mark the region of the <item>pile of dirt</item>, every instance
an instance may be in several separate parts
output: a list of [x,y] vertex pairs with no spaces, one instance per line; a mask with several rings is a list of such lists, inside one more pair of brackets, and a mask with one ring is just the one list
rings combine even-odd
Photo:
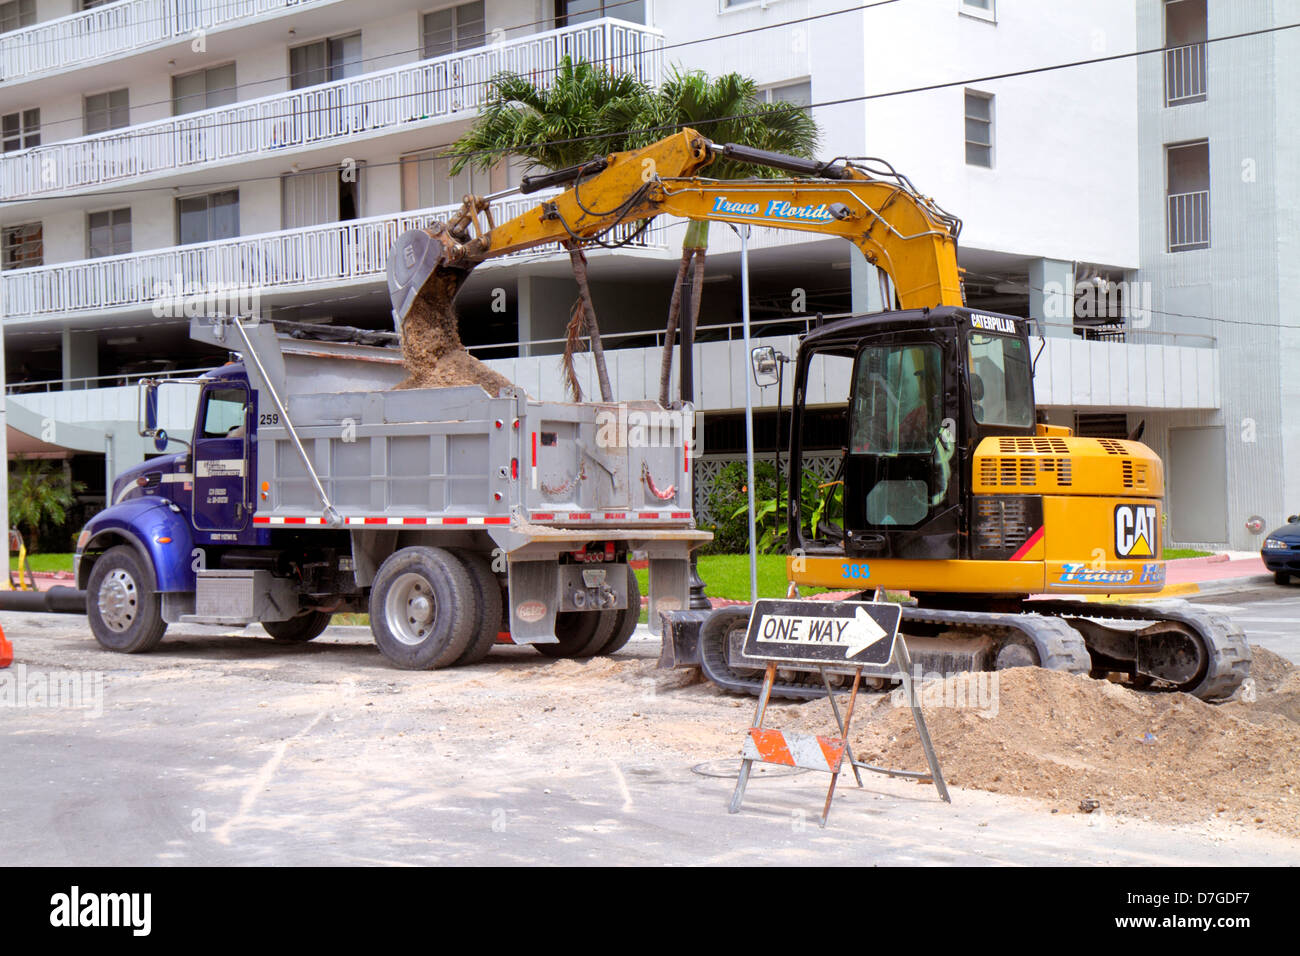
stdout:
[[[1083,801],[1097,801],[1100,812],[1139,817],[1167,823],[1228,822],[1300,835],[1300,671],[1270,652],[1257,648],[1255,685],[1230,704],[1212,705],[1185,694],[1136,692],[1116,683],[1034,668],[1018,668],[994,674],[957,676],[924,683],[923,712],[946,778],[951,785],[1043,799],[1055,812],[1080,813]],[[852,744],[859,760],[902,769],[925,769],[926,763],[911,715],[898,693],[882,698],[855,723]],[[801,706],[801,725],[825,734],[824,702]],[[991,679],[997,682],[979,689],[974,682]]]
[[459,336],[457,318],[452,304],[457,283],[453,277],[434,274],[423,293],[416,299],[402,325],[402,345],[404,360],[410,375],[395,388],[402,389],[479,385],[495,398],[503,388],[512,387],[508,379],[489,368],[466,351]]

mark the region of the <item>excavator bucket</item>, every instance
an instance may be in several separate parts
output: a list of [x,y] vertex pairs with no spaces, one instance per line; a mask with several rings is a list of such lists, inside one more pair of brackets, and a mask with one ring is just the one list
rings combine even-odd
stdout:
[[469,274],[470,268],[449,264],[458,257],[458,244],[443,223],[437,222],[428,229],[408,230],[399,237],[389,253],[387,263],[387,277],[396,331],[400,334],[405,320],[417,300],[426,299],[440,311],[449,306]]

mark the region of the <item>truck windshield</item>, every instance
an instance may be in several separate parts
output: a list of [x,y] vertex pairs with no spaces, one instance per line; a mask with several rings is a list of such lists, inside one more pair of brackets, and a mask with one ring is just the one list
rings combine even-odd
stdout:
[[886,455],[930,453],[941,423],[942,379],[940,347],[933,344],[866,346],[859,355],[854,385],[850,453],[855,454]]
[[1021,338],[971,332],[968,339],[968,353],[971,400],[975,419],[979,424],[1015,427],[1032,427],[1035,421],[1032,385],[1032,374],[1026,344]]

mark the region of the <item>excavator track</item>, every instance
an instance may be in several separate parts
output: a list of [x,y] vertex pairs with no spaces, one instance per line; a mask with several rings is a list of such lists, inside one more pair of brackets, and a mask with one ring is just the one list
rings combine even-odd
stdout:
[[[1036,665],[1071,673],[1088,674],[1093,668],[1083,637],[1062,618],[1034,613],[998,613],[903,606],[900,632],[906,638],[913,663],[923,674],[995,669],[1001,666]],[[764,662],[743,660],[740,649],[750,613],[748,605],[715,610],[699,631],[699,661],[705,677],[727,691],[757,695],[762,687]],[[811,672],[780,670],[771,695],[778,698],[803,700],[823,698],[826,693],[819,674]],[[1022,655],[999,656],[1008,646],[1026,649]]]
[[[1056,616],[1084,635],[1094,660],[1094,672],[1125,671],[1140,680],[1155,680],[1208,701],[1230,698],[1249,676],[1252,656],[1244,631],[1227,617],[1182,601],[1166,601],[1141,604],[1102,604],[1089,601],[1027,601],[1034,612]],[[1161,647],[1167,652],[1164,659],[1148,660],[1140,648],[1144,645]],[[1146,628],[1132,627],[1146,622]],[[1111,624],[1129,625],[1115,628]]]
[[[1119,605],[1057,600],[1027,602],[1024,614],[903,606],[901,629],[914,662],[924,675],[1031,665],[1070,673],[1099,676],[1112,672],[1129,672],[1136,684],[1186,692],[1208,701],[1230,698],[1249,675],[1251,654],[1244,632],[1227,618],[1180,601],[1135,605]],[[715,610],[699,630],[699,664],[708,679],[724,690],[757,696],[762,687],[764,662],[742,658],[741,646],[751,611],[748,605]],[[773,688],[773,697],[800,700],[823,698],[826,692],[818,673],[781,669]]]

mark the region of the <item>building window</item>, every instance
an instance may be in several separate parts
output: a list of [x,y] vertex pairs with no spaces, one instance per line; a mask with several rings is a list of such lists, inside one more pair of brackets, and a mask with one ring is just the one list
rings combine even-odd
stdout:
[[990,14],[994,13],[994,0],[962,0],[962,4],[963,8],[968,8],[979,11],[985,12]]
[[970,165],[993,168],[993,95],[967,90],[965,94],[965,125],[966,163]]
[[11,0],[11,2],[0,3],[0,34],[32,25],[36,22],[35,5],[35,0]]
[[1206,47],[1208,35],[1206,0],[1168,0],[1165,4],[1165,94],[1167,107],[1205,101],[1207,93]]
[[0,265],[4,270],[19,269],[43,265],[43,252],[42,223],[36,222],[3,228],[2,236],[2,257]]
[[1185,144],[1167,146],[1167,183],[1168,249],[1171,253],[1210,248],[1210,177],[1208,140]]
[[485,4],[480,0],[423,15],[422,23],[423,40],[422,44],[423,58],[427,59],[485,45]]
[[0,139],[3,145],[3,153],[40,145],[40,109],[36,108],[3,115],[0,119]]
[[132,251],[131,209],[126,208],[89,213],[87,222],[89,258],[126,254]]
[[114,0],[80,0],[80,10],[85,11],[114,2]]
[[237,189],[209,194],[192,196],[176,200],[178,241],[181,245],[233,238],[239,236],[239,197]]
[[446,152],[447,147],[437,147],[401,157],[402,205],[405,211],[460,204],[466,194],[483,195],[519,185],[528,160],[520,159],[513,163],[501,162],[489,172],[468,166],[453,178],[450,174],[451,160],[439,157]]
[[[577,25],[604,17],[614,17],[625,21],[645,24],[646,20],[645,0],[633,0],[627,3],[620,0],[556,0],[555,9],[556,26],[561,27]],[[755,0],[746,0],[747,4]]]
[[118,90],[86,96],[84,102],[84,114],[85,134],[90,135],[129,126],[129,109],[128,90],[124,88]]
[[783,84],[762,89],[758,93],[759,99],[765,103],[780,103],[809,108],[812,104],[811,80],[804,80],[799,82]]
[[360,165],[346,180],[336,166],[324,170],[287,175],[282,178],[282,228],[291,229],[339,222],[358,218],[360,206],[359,193]]
[[299,89],[360,75],[363,70],[361,47],[361,33],[352,34],[318,41],[290,49],[291,89]]
[[234,103],[237,95],[235,65],[231,63],[172,77],[173,115],[181,115]]

